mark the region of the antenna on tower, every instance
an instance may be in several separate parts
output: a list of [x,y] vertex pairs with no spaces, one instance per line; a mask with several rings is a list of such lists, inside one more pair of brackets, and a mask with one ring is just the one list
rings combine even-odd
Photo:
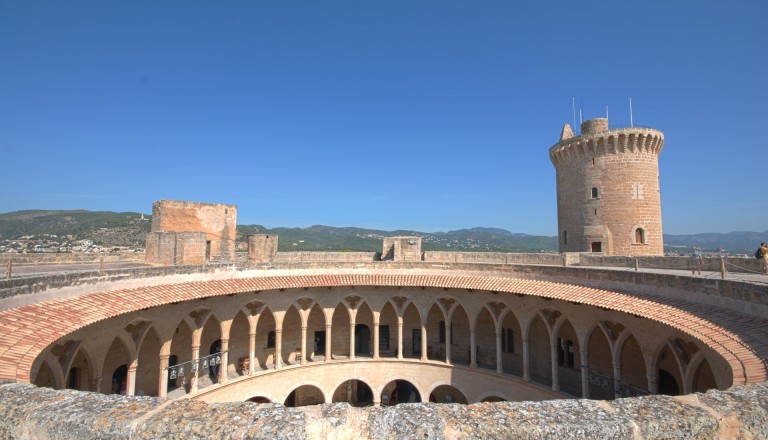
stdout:
[[608,105],[607,107],[606,105],[606,119],[610,118],[609,117]]
[[632,128],[634,127],[633,122],[633,117],[632,104],[632,100],[630,96],[629,98],[630,116],[630,124]]
[[576,127],[576,121],[575,102],[575,97],[572,97],[572,101],[573,119],[573,124],[574,130]]
[[582,109],[580,109],[579,112],[579,119],[581,125],[583,122]]

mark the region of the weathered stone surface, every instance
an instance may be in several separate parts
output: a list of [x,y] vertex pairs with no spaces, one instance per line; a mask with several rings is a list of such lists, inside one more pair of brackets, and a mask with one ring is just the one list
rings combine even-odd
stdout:
[[694,397],[702,404],[717,412],[720,418],[718,421],[725,433],[731,438],[743,438],[768,439],[768,384],[762,384],[758,386],[737,386],[732,388],[725,393],[714,390],[703,394],[699,394]]
[[616,413],[629,419],[638,427],[641,438],[714,438],[718,430],[718,422],[714,416],[703,408],[683,403],[681,399],[664,396],[647,396],[638,398],[620,399],[608,403],[615,409]]

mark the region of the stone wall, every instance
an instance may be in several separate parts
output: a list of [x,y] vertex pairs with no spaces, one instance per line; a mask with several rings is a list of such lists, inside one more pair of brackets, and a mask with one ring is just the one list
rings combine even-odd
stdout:
[[[689,256],[641,256],[635,257],[598,255],[587,253],[579,253],[576,264],[582,266],[615,267],[621,267],[634,268],[636,259],[639,268],[658,269],[689,270],[696,265]],[[732,257],[724,257],[725,269],[729,272],[749,272],[760,273],[762,269],[760,260],[754,258]],[[721,258],[711,257],[703,257],[702,270],[709,271],[720,271]]]
[[768,438],[768,384],[759,384],[679,397],[651,396],[611,401],[561,400],[538,402],[505,402],[468,405],[452,404],[403,404],[391,407],[354,408],[344,403],[295,408],[287,408],[279,404],[257,404],[249,403],[211,404],[188,400],[167,401],[149,397],[130,397],[41,388],[26,384],[0,383],[0,439],[45,439],[80,440],[100,438],[126,439],[177,438],[199,439],[216,438],[252,439],[393,439],[425,438],[436,439],[580,438],[584,439],[691,438]]
[[30,253],[24,254],[8,253],[4,253],[0,255],[0,264],[6,264],[10,260],[15,265],[67,264],[86,263],[99,263],[102,258],[105,263],[140,262],[144,260],[144,253],[107,253],[103,254],[95,253]]
[[438,251],[428,251],[424,252],[423,261],[428,262],[463,263],[511,264],[536,264],[559,265],[563,265],[563,256],[559,254],[529,253],[509,253],[487,252],[460,252]]
[[315,252],[309,251],[307,252],[281,252],[276,254],[273,261],[281,263],[304,262],[372,262],[375,260],[377,253],[369,252]]

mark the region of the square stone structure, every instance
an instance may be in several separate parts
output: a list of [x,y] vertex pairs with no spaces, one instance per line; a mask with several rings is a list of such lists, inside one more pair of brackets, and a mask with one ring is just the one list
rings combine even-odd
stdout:
[[383,241],[382,260],[407,261],[422,261],[422,241],[421,237],[413,236],[404,236],[402,237],[385,237]]
[[250,263],[264,263],[273,261],[278,252],[278,236],[273,234],[255,234],[253,235],[248,235],[248,259]]
[[199,264],[214,260],[223,261],[234,261],[235,249],[237,214],[237,207],[233,205],[216,204],[169,200],[161,200],[153,203],[152,228],[147,238],[146,259],[147,263],[164,265]]

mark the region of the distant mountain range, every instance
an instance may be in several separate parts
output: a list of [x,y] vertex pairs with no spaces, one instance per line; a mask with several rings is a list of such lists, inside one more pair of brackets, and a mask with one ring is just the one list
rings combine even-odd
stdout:
[[[387,231],[349,227],[336,227],[317,225],[304,228],[269,228],[259,225],[238,225],[238,241],[245,242],[245,235],[259,233],[275,234],[279,236],[279,251],[380,251],[383,237],[409,235],[422,237],[423,250],[441,250],[519,252],[557,252],[557,237],[528,235],[523,233],[513,233],[504,229],[479,227],[446,232],[428,233],[410,230]],[[32,236],[39,238],[44,234],[62,237],[69,236],[77,240],[88,239],[104,246],[130,246],[143,247],[146,234],[151,228],[151,216],[142,213],[75,210],[71,211],[27,210],[0,214],[0,243]],[[752,253],[761,242],[768,242],[768,230],[761,232],[706,233],[690,235],[664,235],[666,250],[684,252],[693,245],[707,251],[723,250],[732,253]]]

